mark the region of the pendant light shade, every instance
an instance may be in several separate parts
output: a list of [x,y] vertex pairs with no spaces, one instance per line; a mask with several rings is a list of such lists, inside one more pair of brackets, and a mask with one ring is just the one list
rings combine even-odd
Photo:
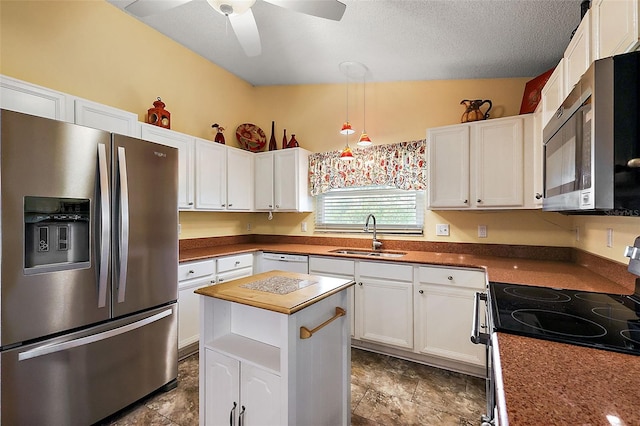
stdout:
[[351,149],[347,142],[347,144],[342,151],[340,155],[340,159],[343,160],[352,160],[353,158],[353,154]]
[[358,146],[366,147],[372,145],[372,142],[366,133],[363,131],[357,143]]
[[355,133],[355,132],[352,128],[351,124],[347,121],[344,123],[343,124],[340,133],[344,135],[347,135]]

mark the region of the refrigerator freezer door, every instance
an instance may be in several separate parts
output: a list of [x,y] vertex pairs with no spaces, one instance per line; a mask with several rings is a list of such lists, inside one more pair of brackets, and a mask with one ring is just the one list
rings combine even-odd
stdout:
[[118,317],[177,300],[178,236],[177,232],[178,222],[177,196],[178,192],[178,151],[174,148],[120,135],[114,135],[113,154],[113,181],[112,214],[114,221],[112,228],[113,264],[113,316]]
[[[0,292],[0,346],[5,347],[11,344],[37,338],[103,321],[109,318],[111,307],[111,295],[107,285],[111,278],[109,271],[109,241],[102,238],[110,223],[109,198],[101,202],[100,194],[108,194],[110,151],[110,134],[102,131],[4,110],[0,110],[1,128],[0,138],[1,232],[1,250],[2,256]],[[104,150],[100,160],[98,153]]]
[[177,375],[177,306],[173,304],[117,321],[46,341],[2,352],[0,360],[2,381],[1,390],[2,422],[8,425],[68,425],[93,424],[176,379]]

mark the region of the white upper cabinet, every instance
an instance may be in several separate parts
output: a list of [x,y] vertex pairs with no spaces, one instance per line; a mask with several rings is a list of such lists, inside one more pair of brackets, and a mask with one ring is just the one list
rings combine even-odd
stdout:
[[567,47],[564,54],[565,64],[565,95],[569,93],[584,73],[589,67],[592,61],[591,48],[591,18],[590,11],[587,11]]
[[184,134],[167,129],[145,123],[141,123],[141,138],[146,140],[173,147],[179,150],[179,193],[178,207],[182,210],[194,209],[194,138]]
[[250,211],[253,209],[254,193],[253,189],[254,181],[254,167],[253,163],[255,154],[251,152],[235,148],[227,147],[227,210]]
[[74,116],[66,110],[74,108],[68,105],[68,95],[40,86],[28,83],[5,76],[0,76],[0,108],[27,114],[52,119],[69,122],[73,122]]
[[431,209],[440,208],[469,208],[469,201],[470,170],[469,165],[470,158],[469,153],[470,134],[469,125],[462,124],[431,129],[428,132],[428,141],[429,177],[428,204]]
[[428,130],[428,146],[429,180],[428,195],[429,209],[492,209],[535,208],[523,194],[533,192],[533,170],[529,165],[525,165],[524,154],[532,155],[533,131],[531,114],[519,116],[480,121]]
[[549,78],[541,91],[542,117],[542,127],[547,126],[546,125],[554,115],[564,100],[566,94],[565,87],[564,73],[565,59],[563,58],[558,64]]
[[289,211],[306,212],[312,211],[312,201],[309,194],[308,175],[308,159],[310,152],[300,148],[291,148],[287,149],[255,154],[255,210]]
[[640,28],[639,24],[640,8],[640,0],[593,0],[591,7],[592,21],[593,58],[594,60],[619,54],[637,50],[640,45]]
[[75,109],[75,123],[81,125],[133,137],[140,137],[140,125],[137,114],[126,111],[83,99],[76,98],[74,101]]
[[195,185],[196,189],[195,200],[195,208],[199,210],[225,210],[227,206],[226,155],[226,146],[201,139],[196,139],[195,144]]

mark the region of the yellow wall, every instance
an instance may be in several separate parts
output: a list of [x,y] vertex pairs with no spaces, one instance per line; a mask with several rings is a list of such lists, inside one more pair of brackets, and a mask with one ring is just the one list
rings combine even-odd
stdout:
[[[14,1],[0,0],[0,73],[67,93],[137,113],[141,122],[157,96],[161,96],[172,112],[172,129],[207,139],[213,139],[212,122],[218,122],[227,128],[225,134],[228,145],[237,146],[233,131],[240,123],[249,122],[259,125],[269,137],[272,119],[276,122],[276,140],[281,143],[283,129],[295,134],[301,146],[312,151],[327,151],[341,148],[346,140],[336,132],[346,115],[346,84],[254,87],[184,48],[103,1]],[[602,256],[623,262],[622,250],[638,233],[638,218],[574,217],[536,211],[508,212],[428,212],[425,216],[425,236],[418,238],[430,241],[469,242],[574,246]],[[494,106],[491,117],[517,115],[526,79],[500,79],[366,83],[366,130],[376,144],[425,138],[426,128],[457,123],[464,109],[459,103],[462,99],[492,99]],[[265,213],[241,214],[180,212],[181,238],[234,235],[252,233],[269,234],[312,235],[314,214],[278,213],[270,221]],[[349,82],[349,119],[359,133],[363,124],[363,84]],[[435,237],[435,223],[450,223],[451,237]],[[614,248],[606,248],[606,228],[614,229]],[[488,225],[488,238],[476,238],[478,224]],[[302,221],[307,223],[309,231],[300,231]],[[579,227],[580,239],[576,242],[574,229]]]

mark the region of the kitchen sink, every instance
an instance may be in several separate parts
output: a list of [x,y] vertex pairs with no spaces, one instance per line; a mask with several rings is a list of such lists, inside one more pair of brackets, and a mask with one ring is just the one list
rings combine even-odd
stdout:
[[337,249],[330,251],[331,253],[355,255],[371,257],[394,258],[402,257],[407,254],[405,252],[385,251],[373,251],[353,249]]

